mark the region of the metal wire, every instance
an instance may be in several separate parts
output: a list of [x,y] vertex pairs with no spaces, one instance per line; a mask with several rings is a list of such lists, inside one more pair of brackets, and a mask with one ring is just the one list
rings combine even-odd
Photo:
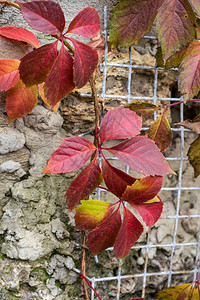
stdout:
[[[190,131],[181,127],[179,128],[172,128],[173,131],[180,132],[181,145],[180,146],[180,156],[176,157],[165,157],[169,161],[175,161],[179,162],[178,179],[177,185],[172,187],[163,187],[160,191],[170,191],[175,193],[176,197],[176,211],[175,215],[161,216],[160,220],[174,220],[174,226],[172,242],[170,243],[158,244],[150,242],[151,233],[150,228],[147,234],[147,242],[143,245],[136,244],[131,248],[139,250],[144,249],[145,251],[145,259],[143,272],[135,274],[122,275],[123,265],[123,261],[119,259],[118,272],[117,276],[97,277],[88,278],[94,289],[98,282],[116,281],[117,290],[116,295],[116,300],[120,300],[121,284],[122,279],[142,278],[143,284],[142,283],[141,297],[145,297],[147,282],[147,277],[168,276],[168,286],[170,286],[172,282],[172,275],[193,274],[194,281],[195,280],[200,270],[198,265],[200,246],[200,232],[199,230],[198,241],[194,242],[183,242],[181,243],[177,242],[177,236],[179,220],[195,218],[200,220],[200,214],[193,214],[181,215],[180,211],[181,191],[196,191],[200,190],[200,186],[182,186],[183,172],[183,163],[188,160],[184,155],[184,143],[185,133]],[[107,10],[105,6],[104,11],[104,25],[105,49],[104,62],[100,65],[100,69],[103,73],[102,91],[101,96],[103,100],[111,98],[125,100],[129,103],[134,100],[152,101],[153,104],[157,105],[158,101],[168,102],[178,101],[182,101],[182,97],[178,98],[173,98],[157,97],[158,71],[164,69],[151,66],[139,65],[132,65],[132,51],[130,47],[129,52],[129,63],[125,64],[108,63],[107,58],[108,53],[107,36]],[[122,95],[106,94],[107,66],[115,68],[124,68],[128,69],[127,95]],[[134,84],[134,76],[132,72],[135,69],[150,70],[154,70],[154,84],[153,95],[152,97],[134,96],[131,95],[131,89]],[[187,270],[173,271],[173,260],[175,257],[175,250],[182,247],[196,247],[196,255],[193,270]],[[153,248],[160,249],[171,249],[171,252],[169,260],[169,268],[167,271],[153,272],[148,272],[149,250]],[[182,103],[180,106],[180,122],[183,122],[184,106]],[[101,192],[107,193],[99,187],[97,190],[97,199],[101,200]],[[155,40],[157,38],[153,36],[146,36],[143,38]],[[93,290],[91,293],[91,300],[96,300]],[[118,160],[116,157],[108,157],[107,160]],[[110,247],[105,251],[112,251],[114,247]],[[102,104],[101,121],[103,118],[103,106]],[[87,94],[82,94],[81,97],[92,96]],[[129,167],[126,165],[126,173],[129,173]],[[102,161],[101,157],[99,157],[99,162],[101,166]],[[154,121],[157,117],[156,111],[154,115]],[[98,257],[96,256],[94,261],[98,262]],[[143,127],[142,130],[147,130],[147,127]],[[76,246],[82,247],[81,243]],[[171,70],[175,71],[178,69],[173,69]],[[79,270],[74,270],[79,273]]]

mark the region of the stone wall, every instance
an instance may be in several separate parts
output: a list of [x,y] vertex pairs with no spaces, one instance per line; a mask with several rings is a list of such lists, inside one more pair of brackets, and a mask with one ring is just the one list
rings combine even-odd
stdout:
[[[81,232],[74,230],[73,212],[69,212],[66,206],[64,194],[75,175],[70,173],[63,175],[45,175],[41,174],[51,154],[60,145],[62,138],[83,133],[93,128],[94,120],[94,111],[91,98],[81,98],[77,92],[71,94],[63,100],[57,114],[51,111],[39,100],[38,104],[28,116],[18,119],[8,126],[8,119],[5,112],[5,93],[0,94],[0,104],[0,223],[0,299],[40,299],[75,300],[84,299],[78,275],[73,270],[74,266],[80,270],[80,262],[81,250],[77,245],[81,240]],[[111,252],[105,252],[100,255],[98,264],[88,255],[88,276],[104,277],[117,275],[118,261]],[[134,70],[131,91],[134,96],[153,96],[154,71]],[[107,68],[107,93],[111,94],[126,95],[128,71],[122,68]],[[87,6],[95,6],[103,18],[103,5],[110,7],[118,1],[63,1],[59,1],[68,20],[72,19],[78,11]],[[142,41],[133,51],[133,64],[154,66],[157,45],[154,40],[146,43]],[[158,221],[152,230],[151,239],[152,243],[161,244],[171,243],[174,224],[174,220],[167,220],[163,219]],[[130,251],[129,255],[123,260],[122,271],[123,275],[141,273],[144,267],[145,251],[140,249]],[[169,264],[170,249],[161,250],[152,248],[149,253],[149,272],[166,271]],[[194,219],[183,219],[179,224],[177,242],[189,242],[197,240],[198,222]],[[21,58],[29,49],[24,45],[4,39],[0,39],[0,58]],[[158,97],[167,97],[175,90],[177,74],[173,71],[159,72],[158,89]],[[193,268],[196,248],[185,248],[181,247],[176,249],[174,265],[177,270]],[[181,214],[200,214],[197,202],[199,196],[196,191],[191,192],[186,191],[182,193]],[[131,279],[122,280],[121,293],[120,299],[130,300],[133,295],[140,296],[142,285],[141,279]],[[12,7],[0,8],[0,25],[25,25],[20,15]],[[115,299],[117,290],[117,281],[106,281],[97,285],[97,290],[104,300]],[[163,288],[166,282],[166,276],[147,278],[147,299],[154,299],[155,291]],[[162,192],[162,198],[165,204],[163,216],[175,215],[176,199],[176,192]],[[112,53],[108,58],[110,62],[127,64],[129,60],[127,49],[121,49]],[[175,134],[172,148],[165,153],[169,157],[180,156],[180,134]],[[184,161],[184,170],[183,185],[188,187],[188,182],[193,180],[193,169]],[[105,99],[105,112],[111,107],[115,107],[126,102],[118,99]],[[165,177],[165,186],[172,187],[177,186],[177,178],[174,174]],[[175,284],[192,278],[185,275],[172,278]],[[177,112],[176,108],[167,114],[172,122],[177,121]],[[187,134],[185,152],[194,138],[194,134]],[[97,88],[100,93],[102,85],[102,75],[99,71],[97,79]],[[86,93],[90,91],[87,84],[80,92]],[[178,172],[178,162],[173,164],[173,169]],[[143,244],[146,235],[144,234],[139,241]],[[107,194],[102,193],[102,199],[107,199]],[[198,179],[192,185],[199,185]],[[91,198],[96,197],[95,192]],[[87,137],[92,140],[92,136]]]

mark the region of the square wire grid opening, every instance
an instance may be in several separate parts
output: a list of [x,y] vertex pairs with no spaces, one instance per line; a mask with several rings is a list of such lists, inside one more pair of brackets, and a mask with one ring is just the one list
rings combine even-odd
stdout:
[[[162,244],[158,243],[153,243],[151,239],[151,228],[147,233],[146,243],[142,245],[135,244],[131,249],[143,249],[145,252],[145,257],[143,271],[135,274],[123,274],[123,263],[121,259],[119,260],[118,269],[118,274],[115,276],[87,278],[95,289],[99,282],[111,281],[116,282],[117,291],[116,294],[116,299],[119,300],[121,287],[123,280],[130,280],[133,278],[142,278],[141,298],[145,297],[145,295],[148,279],[153,277],[157,278],[163,276],[167,276],[167,287],[173,285],[172,276],[181,276],[190,273],[195,281],[199,272],[198,262],[200,247],[200,229],[196,240],[187,242],[181,242],[177,237],[178,228],[181,220],[189,220],[192,218],[200,220],[200,214],[180,214],[181,200],[181,196],[183,192],[200,191],[200,186],[183,186],[183,165],[187,158],[184,154],[185,154],[184,144],[185,134],[188,130],[181,126],[180,128],[172,128],[172,131],[180,133],[180,151],[178,157],[165,157],[171,163],[178,163],[179,165],[178,169],[177,184],[176,186],[163,186],[161,191],[166,194],[169,193],[173,193],[176,197],[176,204],[175,213],[172,215],[168,215],[162,214],[160,219],[169,220],[173,221],[173,232],[171,242]],[[159,70],[163,70],[165,69],[149,66],[132,64],[132,48],[129,49],[129,64],[116,64],[108,63],[107,58],[108,51],[107,42],[106,43],[104,61],[100,66],[103,73],[102,98],[104,100],[109,98],[126,100],[129,103],[134,100],[147,100],[156,105],[158,101],[169,102],[182,101],[182,97],[178,98],[162,98],[157,96],[158,74]],[[131,95],[132,69],[154,70],[154,79],[153,96],[140,97]],[[127,68],[128,74],[127,95],[122,95],[106,94],[107,67]],[[167,271],[153,272],[148,272],[149,258],[150,249],[159,249],[164,250],[169,249],[168,269]],[[174,259],[177,259],[176,254],[177,249],[182,247],[186,247],[195,251],[195,260],[193,266],[187,269],[176,270],[173,265]],[[104,13],[104,28],[105,42],[107,39],[107,11],[105,6]],[[180,104],[180,122],[184,121],[184,105]],[[103,190],[97,188],[97,199],[100,201]],[[91,293],[91,300],[97,299],[93,291]],[[145,36],[144,39],[156,39],[156,37],[150,36]],[[129,167],[126,165],[126,172],[129,173]],[[96,256],[94,261],[98,262],[98,257]],[[110,248],[105,251],[112,251],[113,248]],[[156,113],[154,115],[154,121],[157,117]],[[116,158],[111,157],[107,159],[112,160]],[[103,109],[100,116],[103,118]],[[163,196],[164,204],[165,206],[165,196]],[[104,299],[110,299],[107,295]],[[84,94],[81,96],[89,96]],[[99,162],[101,165],[101,157]],[[192,183],[192,179],[188,184]]]

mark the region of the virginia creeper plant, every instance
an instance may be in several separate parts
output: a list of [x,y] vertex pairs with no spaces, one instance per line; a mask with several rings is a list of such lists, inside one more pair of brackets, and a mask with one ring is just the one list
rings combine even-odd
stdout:
[[[20,60],[9,59],[0,59],[0,92],[6,91],[6,111],[9,118],[9,123],[30,113],[37,103],[38,95],[42,97],[45,104],[56,111],[61,100],[76,88],[81,88],[90,80],[95,103],[95,113],[96,125],[94,131],[95,140],[94,144],[83,137],[72,137],[65,139],[61,145],[52,155],[43,173],[63,173],[77,171],[91,159],[90,163],[84,168],[70,185],[65,195],[69,209],[75,209],[75,220],[77,229],[89,230],[87,244],[91,252],[95,255],[109,247],[113,246],[116,257],[121,258],[125,257],[134,243],[138,240],[143,231],[143,226],[153,226],[162,213],[163,203],[158,194],[162,186],[163,176],[172,172],[162,153],[170,147],[172,139],[172,132],[165,114],[166,109],[179,102],[161,107],[148,103],[132,103],[124,108],[120,107],[109,110],[99,127],[98,99],[95,91],[93,74],[98,64],[99,58],[96,50],[90,47],[96,43],[85,44],[73,38],[67,34],[79,35],[94,40],[99,39],[100,31],[100,19],[95,9],[88,7],[82,10],[65,29],[65,17],[59,4],[52,1],[44,1],[16,2],[0,0],[0,4],[8,4],[20,9],[25,20],[32,28],[55,38],[54,42],[41,46],[35,35],[30,31],[24,28],[8,26],[0,28],[1,37],[30,44],[34,48]],[[115,47],[122,46],[128,47],[137,43],[151,29],[152,25],[156,23],[159,46],[157,54],[157,60],[158,66],[166,68],[179,67],[180,71],[178,85],[185,102],[198,101],[192,98],[198,95],[200,88],[200,43],[196,38],[199,33],[198,27],[200,14],[199,0],[120,0],[113,12],[109,25],[111,45]],[[188,158],[194,169],[196,178],[200,173],[200,136],[192,144],[188,152]],[[135,178],[112,166],[105,157],[107,152],[111,153],[128,166],[144,176]],[[117,200],[114,204],[109,202],[94,200],[88,200],[90,195],[98,187],[104,189],[115,195]],[[143,119],[149,118],[157,109],[163,109],[160,117],[151,125],[145,136],[139,135]],[[179,124],[200,134],[199,115],[193,120],[187,120]],[[123,140],[113,147],[105,146],[108,140]],[[101,169],[98,162],[100,155],[104,160]],[[137,217],[133,214],[137,211]]]

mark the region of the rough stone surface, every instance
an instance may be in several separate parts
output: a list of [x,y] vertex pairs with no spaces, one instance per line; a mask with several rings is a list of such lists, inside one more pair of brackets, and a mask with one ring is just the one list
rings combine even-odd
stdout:
[[[8,126],[8,119],[5,112],[5,93],[0,94],[0,230],[0,299],[45,300],[77,300],[84,299],[79,277],[75,270],[80,268],[81,249],[78,245],[81,241],[81,232],[74,229],[74,213],[67,211],[64,194],[75,174],[55,175],[42,175],[42,171],[51,155],[60,144],[63,138],[89,131],[93,128],[94,120],[94,112],[92,100],[89,96],[81,98],[78,92],[87,94],[91,91],[87,85],[79,91],[71,94],[63,100],[57,114],[49,110],[41,101],[27,117],[18,119]],[[170,245],[173,241],[174,219],[167,219],[166,216],[175,216],[177,203],[177,190],[169,191],[162,191],[160,195],[164,202],[164,207],[162,217],[151,230],[149,239],[150,243],[158,245]],[[91,255],[87,262],[87,274],[90,278],[95,277],[118,276],[118,261],[110,251],[106,251],[98,256],[98,264]],[[154,70],[132,69],[131,95],[140,97],[147,96],[153,96],[154,88]],[[107,67],[106,94],[127,96],[128,68]],[[63,9],[68,23],[76,15],[78,11],[89,5],[97,7],[103,20],[103,6],[107,5],[109,10],[118,0],[110,0],[59,1]],[[162,248],[149,247],[147,267],[147,272],[167,272],[169,268],[169,260],[171,253],[171,246],[166,246]],[[132,50],[132,62],[138,65],[155,66],[156,41],[152,40],[147,42],[143,40]],[[122,275],[131,275],[143,273],[147,252],[143,249],[132,249],[129,254],[122,262]],[[197,242],[199,223],[197,218],[182,218],[178,223],[176,243],[184,243]],[[175,247],[173,266],[174,271],[193,269],[196,255],[196,246],[192,247]],[[157,93],[159,97],[178,96],[176,85],[176,71],[159,71]],[[30,46],[0,38],[0,58],[13,58],[20,59],[30,50]],[[193,214],[200,214],[199,203],[199,192],[194,190],[185,190],[181,192],[180,215]],[[142,278],[122,278],[120,299],[129,300],[133,297],[140,297],[143,283]],[[8,7],[0,8],[0,25],[12,25],[28,27],[20,14],[14,8]],[[156,292],[166,286],[167,275],[147,277],[145,300],[154,299]],[[117,286],[117,280],[98,282],[95,287],[103,300],[116,300]],[[184,160],[182,186],[199,186],[199,180],[193,180],[193,171],[188,162]],[[108,58],[109,63],[129,64],[128,50],[123,48],[111,53]],[[180,156],[180,134],[175,131],[173,145],[165,154],[171,158]],[[120,104],[124,105],[127,101],[114,97],[104,99],[105,111]],[[173,285],[192,281],[193,275],[184,274],[172,278]],[[164,177],[164,186],[176,188],[178,183],[177,176],[169,175]],[[179,108],[173,107],[167,114],[172,124],[179,121]],[[190,104],[186,111],[185,118],[193,118],[199,111],[199,106]],[[189,145],[195,138],[195,134],[185,134],[184,158],[186,156]],[[98,94],[102,92],[102,74],[100,71],[96,79]],[[179,173],[179,161],[172,161],[171,165],[175,172]],[[115,201],[115,198],[102,192],[102,200]],[[42,34],[35,32],[42,44],[49,39]],[[146,242],[146,231],[141,237],[139,241],[142,245]],[[111,161],[114,166],[124,168],[118,161]],[[96,199],[95,191],[90,198]],[[88,139],[93,140],[92,135],[87,135]]]

